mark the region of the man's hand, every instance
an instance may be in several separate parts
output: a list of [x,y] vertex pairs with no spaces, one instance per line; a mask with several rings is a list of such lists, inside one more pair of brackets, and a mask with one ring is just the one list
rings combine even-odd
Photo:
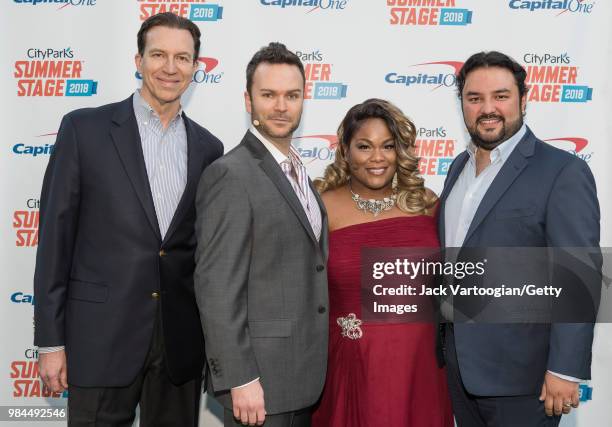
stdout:
[[539,400],[544,402],[545,411],[546,415],[551,416],[555,415],[568,414],[572,407],[577,408],[579,404],[579,383],[562,379],[547,371]]
[[242,422],[242,424],[252,426],[256,425],[260,426],[264,423],[266,412],[264,402],[264,392],[258,379],[248,385],[230,390],[233,406],[233,414],[235,418]]
[[39,363],[39,374],[45,385],[53,392],[58,393],[63,391],[68,388],[67,377],[66,355],[64,350],[60,350],[53,352],[39,354],[38,365]]

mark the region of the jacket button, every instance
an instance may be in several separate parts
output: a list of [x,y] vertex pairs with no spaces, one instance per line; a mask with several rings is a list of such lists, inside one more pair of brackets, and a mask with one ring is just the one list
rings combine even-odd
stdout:
[[167,254],[165,250],[161,249],[159,252],[159,256],[162,257],[166,256],[166,254]]
[[158,292],[153,292],[151,295],[152,298],[154,299],[158,299],[160,295],[159,294]]
[[319,306],[318,309],[318,313],[322,314],[326,312],[326,308],[323,306]]
[[324,266],[322,265],[317,265],[316,267],[316,271],[318,272],[322,272],[324,270]]

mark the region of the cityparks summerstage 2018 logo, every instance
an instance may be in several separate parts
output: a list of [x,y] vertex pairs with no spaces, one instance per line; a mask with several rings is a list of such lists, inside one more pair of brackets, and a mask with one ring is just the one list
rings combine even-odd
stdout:
[[378,0],[385,1],[390,13],[389,24],[395,26],[465,26],[472,23],[472,11],[464,8],[457,7],[457,0]]
[[215,21],[222,19],[223,15],[223,7],[217,4],[207,3],[207,0],[137,0],[140,12],[140,20],[143,21],[156,14],[170,12],[182,17],[187,18],[194,22]]
[[70,47],[60,49],[46,48],[30,48],[25,51],[24,57],[15,61],[13,75],[16,81],[18,97],[48,97],[79,96],[91,96],[97,94],[98,82],[90,79],[83,79],[84,60],[77,59],[75,53]]
[[13,218],[12,225],[15,232],[15,247],[35,247],[38,245],[39,211],[40,201],[36,198],[28,198],[25,202],[23,207],[13,212]]
[[419,159],[419,173],[424,176],[446,175],[451,164],[457,153],[456,148],[458,144],[457,139],[449,137],[446,129],[443,125],[436,128],[428,128],[422,127],[417,129],[416,147],[415,154]]
[[348,89],[347,85],[343,83],[333,81],[332,77],[333,71],[333,64],[328,61],[320,50],[299,50],[295,52],[304,64],[306,83],[304,97],[307,100],[338,100],[346,97]]
[[570,15],[587,15],[592,14],[596,1],[578,0],[510,0],[508,6],[511,10],[529,12],[552,12],[555,16]]
[[592,100],[593,89],[586,85],[579,84],[579,67],[574,64],[568,53],[537,53],[529,52],[524,54],[522,58],[527,75],[526,82],[529,88],[527,98],[528,102],[583,103]]

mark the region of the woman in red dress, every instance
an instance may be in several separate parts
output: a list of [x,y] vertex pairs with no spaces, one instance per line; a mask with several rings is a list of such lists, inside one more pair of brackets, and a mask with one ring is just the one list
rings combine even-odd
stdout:
[[424,186],[424,180],[418,175],[418,160],[414,155],[416,131],[413,123],[396,107],[387,101],[371,99],[350,109],[338,130],[339,143],[335,161],[326,169],[324,177],[315,182],[328,211],[330,236],[328,272],[330,310],[329,353],[326,384],[321,399],[314,412],[312,425],[318,427],[385,427],[389,426],[432,427],[453,427],[453,419],[444,369],[438,367],[435,354],[437,325],[433,323],[363,323],[361,314],[360,253],[361,247],[401,247],[434,248],[439,246],[435,214],[436,196]]

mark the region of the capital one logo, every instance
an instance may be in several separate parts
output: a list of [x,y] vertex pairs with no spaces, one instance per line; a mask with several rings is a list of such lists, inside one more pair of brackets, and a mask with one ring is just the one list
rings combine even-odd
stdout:
[[[213,72],[217,67],[219,63],[218,59],[210,57],[200,57],[197,59],[198,63],[198,67],[193,76],[192,82],[198,84],[216,84],[220,83],[223,76],[224,72]],[[142,80],[142,74],[136,71],[135,76],[138,80]]]
[[22,5],[29,5],[33,6],[44,5],[61,5],[57,10],[61,10],[67,7],[72,6],[96,6],[97,0],[14,0],[14,4],[15,3]]
[[302,160],[305,165],[316,161],[331,162],[335,157],[335,152],[338,142],[337,135],[329,135],[321,134],[319,135],[306,135],[293,138],[295,148],[299,153]]
[[338,144],[338,140],[336,135],[326,134],[314,134],[310,135],[305,135],[294,137],[292,143],[300,155],[302,161],[311,177],[318,177],[323,176],[326,167],[335,160],[336,149]]
[[591,160],[593,153],[585,150],[589,143],[587,139],[579,137],[564,137],[562,138],[553,138],[543,140],[555,146],[564,150],[578,157],[587,162]]
[[454,88],[456,84],[456,77],[458,73],[463,66],[463,62],[457,61],[435,61],[415,64],[409,67],[418,67],[416,72],[391,72],[386,74],[385,79],[386,83],[402,85],[407,87],[424,86],[430,87],[432,91],[443,87]]
[[532,12],[546,11],[551,10],[557,12],[556,17],[566,14],[574,14],[587,15],[592,13],[596,2],[583,0],[510,0],[509,5],[510,9]]
[[260,5],[270,7],[275,7],[283,9],[288,8],[299,8],[301,7],[305,9],[307,14],[317,11],[340,11],[345,10],[350,0],[260,0]]

